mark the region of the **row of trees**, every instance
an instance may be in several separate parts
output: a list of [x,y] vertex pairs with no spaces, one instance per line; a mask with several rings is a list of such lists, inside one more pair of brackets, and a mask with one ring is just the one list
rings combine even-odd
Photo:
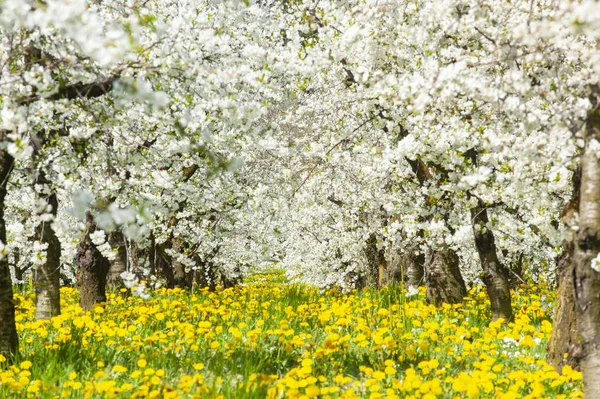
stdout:
[[598,232],[600,226],[599,119],[598,2],[545,2],[481,0],[347,1],[278,0],[253,2],[169,1],[30,1],[5,0],[0,3],[0,126],[3,144],[0,153],[0,240],[3,245],[0,269],[0,355],[14,354],[17,348],[10,264],[17,280],[33,271],[39,319],[59,313],[59,279],[79,281],[83,309],[105,300],[105,285],[144,279],[181,287],[226,285],[260,265],[278,263],[297,279],[321,286],[338,285],[347,288],[402,282],[426,286],[428,300],[435,304],[461,302],[468,284],[484,283],[490,298],[492,319],[512,320],[510,281],[553,279],[557,263],[559,294],[549,358],[560,368],[565,351],[583,369],[586,395],[600,397],[600,350],[595,337],[600,335]]
[[[263,134],[259,122],[272,98],[272,87],[264,77],[274,68],[272,58],[246,38],[267,41],[272,31],[258,29],[267,12],[246,13],[245,4],[226,3],[215,7],[209,2],[134,2],[106,1],[90,4],[86,1],[40,2],[5,1],[1,3],[1,74],[2,190],[0,194],[0,241],[4,244],[0,268],[0,353],[7,356],[17,351],[9,261],[20,279],[26,270],[33,270],[39,318],[47,318],[59,313],[59,272],[73,280],[71,264],[76,264],[83,309],[105,300],[105,285],[127,267],[136,272],[137,241],[145,252],[146,267],[164,275],[171,286],[189,284],[190,265],[194,264],[198,280],[207,279],[203,269],[210,269],[211,261],[221,250],[229,249],[227,261],[220,263],[236,271],[240,248],[229,238],[235,210],[246,202],[253,188],[232,173],[244,152],[254,146],[254,138]],[[113,277],[106,276],[111,263]]]

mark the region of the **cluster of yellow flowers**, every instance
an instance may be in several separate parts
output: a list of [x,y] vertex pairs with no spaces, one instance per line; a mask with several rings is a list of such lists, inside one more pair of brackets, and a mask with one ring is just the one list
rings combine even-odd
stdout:
[[580,373],[566,367],[561,376],[545,362],[545,346],[551,332],[549,317],[552,294],[541,287],[524,288],[514,294],[516,317],[514,323],[489,322],[489,302],[480,290],[472,290],[463,304],[435,308],[425,303],[423,293],[409,297],[398,287],[349,293],[284,283],[278,274],[256,275],[244,285],[214,292],[203,289],[191,292],[160,289],[146,301],[123,292],[110,295],[107,303],[84,314],[77,304],[77,290],[62,288],[62,314],[49,321],[35,321],[31,291],[16,296],[18,329],[21,339],[21,359],[11,365],[0,356],[0,397],[87,398],[318,398],[519,398],[582,398]]

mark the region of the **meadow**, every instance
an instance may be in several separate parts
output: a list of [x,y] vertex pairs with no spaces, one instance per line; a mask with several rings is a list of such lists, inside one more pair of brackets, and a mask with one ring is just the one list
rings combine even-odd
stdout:
[[482,289],[471,290],[463,304],[436,308],[426,304],[423,290],[410,297],[398,286],[347,293],[287,283],[280,273],[254,275],[242,285],[214,292],[158,289],[146,300],[129,295],[127,291],[112,293],[106,304],[83,314],[79,306],[77,290],[62,288],[62,315],[47,321],[35,321],[32,291],[16,293],[17,319],[22,356],[12,366],[0,356],[0,398],[381,398],[501,398],[582,398],[581,374],[567,367],[560,376],[545,360],[546,345],[551,333],[551,316],[554,293],[541,286],[524,287],[514,292],[515,322],[504,325],[499,322],[489,323],[489,304]]

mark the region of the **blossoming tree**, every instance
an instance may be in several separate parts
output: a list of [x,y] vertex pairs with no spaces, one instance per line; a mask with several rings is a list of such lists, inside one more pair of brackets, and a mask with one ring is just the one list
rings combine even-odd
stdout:
[[[58,314],[58,263],[77,256],[82,293],[84,309],[104,299],[104,283],[109,267],[117,274],[144,250],[147,265],[136,265],[136,272],[162,274],[169,286],[190,286],[192,280],[214,286],[217,273],[230,276],[248,273],[252,264],[279,262],[291,276],[322,286],[379,285],[402,279],[418,285],[423,279],[431,303],[460,302],[466,284],[483,282],[490,298],[492,319],[512,319],[509,279],[526,269],[533,278],[552,276],[556,256],[570,232],[559,216],[572,195],[572,172],[581,166],[579,209],[573,252],[575,279],[561,272],[564,295],[575,296],[558,308],[556,320],[569,320],[578,312],[586,395],[600,396],[598,325],[597,171],[598,133],[598,3],[457,0],[367,1],[180,1],[5,1],[0,2],[0,93],[2,146],[0,153],[0,240],[4,244],[0,266],[0,355],[17,351],[9,262],[11,248],[33,255],[41,318]],[[15,205],[26,197],[34,211],[34,222],[19,222]],[[4,207],[14,230],[5,233]],[[37,242],[32,249],[20,244],[27,236]],[[81,240],[68,238],[82,231]]]

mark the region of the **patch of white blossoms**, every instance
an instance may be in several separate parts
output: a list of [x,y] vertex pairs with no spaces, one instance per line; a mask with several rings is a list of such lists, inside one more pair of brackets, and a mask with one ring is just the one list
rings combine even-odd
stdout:
[[[118,229],[142,248],[177,237],[186,245],[167,254],[186,265],[188,271],[210,263],[227,277],[278,264],[291,276],[323,287],[338,284],[350,289],[369,268],[369,241],[389,260],[405,254],[423,254],[445,245],[458,253],[466,280],[477,281],[480,270],[473,242],[470,212],[480,199],[487,207],[500,258],[504,264],[526,263],[534,277],[553,276],[551,268],[566,229],[559,224],[560,211],[571,195],[570,178],[583,137],[580,130],[590,106],[588,88],[599,80],[600,5],[592,0],[578,2],[475,0],[410,0],[399,6],[397,0],[301,0],[284,7],[280,1],[259,2],[191,0],[65,1],[4,0],[0,5],[0,129],[6,132],[3,148],[17,160],[6,203],[8,225],[23,224],[23,230],[9,232],[9,246],[41,263],[44,251],[26,247],[40,218],[31,223],[35,201],[27,187],[42,170],[60,199],[54,224],[63,248],[63,264],[70,265],[88,211],[99,227],[92,239],[106,257],[116,256],[105,236]],[[95,85],[99,92],[79,100],[55,97],[67,85]],[[27,62],[20,42],[35,47],[52,62]],[[414,164],[426,165],[427,177],[415,174]]]

